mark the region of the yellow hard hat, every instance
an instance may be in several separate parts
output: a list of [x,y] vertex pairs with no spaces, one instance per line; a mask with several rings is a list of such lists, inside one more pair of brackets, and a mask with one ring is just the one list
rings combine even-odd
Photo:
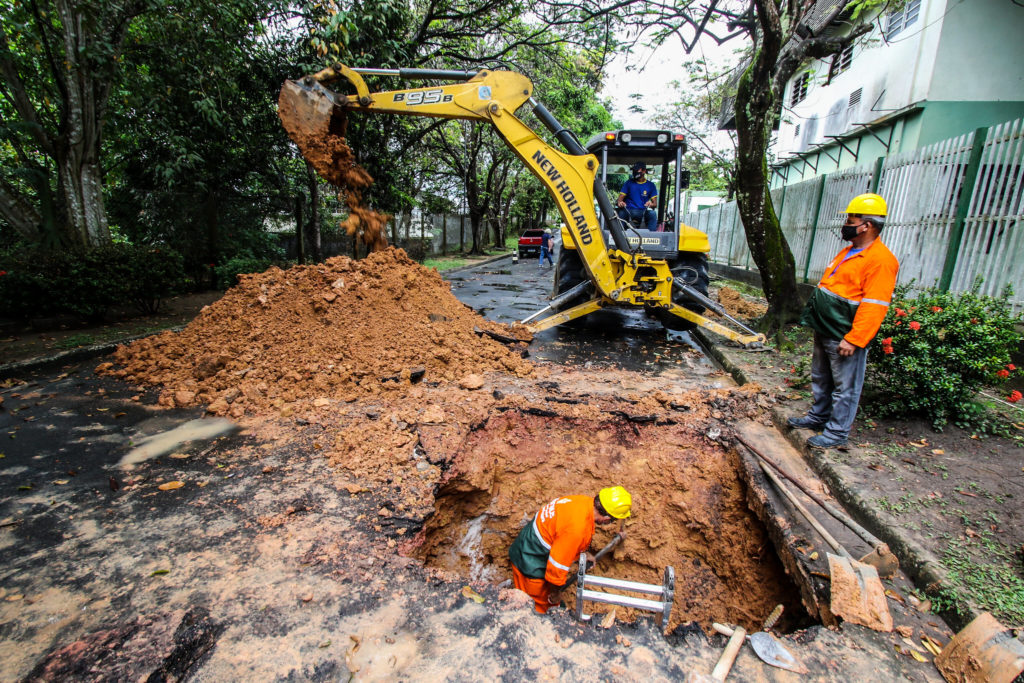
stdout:
[[624,519],[629,517],[631,513],[632,498],[629,492],[622,486],[615,486],[602,489],[599,493],[599,499],[602,506],[608,514],[617,519]]
[[854,197],[850,202],[845,213],[872,216],[879,216],[883,217],[887,215],[887,205],[885,201],[881,196],[871,193],[866,193]]

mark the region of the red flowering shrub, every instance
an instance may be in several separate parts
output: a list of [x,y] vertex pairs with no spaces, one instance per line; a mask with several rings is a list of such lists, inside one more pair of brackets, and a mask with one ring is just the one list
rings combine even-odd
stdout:
[[1022,396],[1021,392],[1017,390],[1013,390],[1006,400],[1011,403],[1015,403],[1021,400]]
[[[987,386],[1001,383],[1015,374],[1016,367],[1009,363],[1010,353],[1022,340],[1015,327],[1023,318],[1010,312],[1007,290],[1001,297],[982,296],[973,291],[959,295],[928,289],[909,300],[907,287],[901,285],[895,292],[889,314],[883,322],[878,337],[881,343],[869,345],[869,367],[865,398],[861,403],[867,411],[879,416],[919,416],[929,418],[938,429],[950,421],[965,426],[984,418],[984,407],[975,400],[978,391]],[[903,325],[902,321],[910,312],[916,318]]]

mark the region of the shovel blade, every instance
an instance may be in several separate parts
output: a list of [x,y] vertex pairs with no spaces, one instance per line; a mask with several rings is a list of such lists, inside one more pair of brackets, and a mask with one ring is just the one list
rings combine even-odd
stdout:
[[766,632],[757,632],[750,635],[750,643],[754,651],[762,661],[772,666],[802,674],[808,673],[807,668],[797,659],[770,634]]
[[831,579],[831,610],[833,614],[846,620],[882,632],[892,632],[893,622],[888,606],[884,590],[875,567],[860,562],[851,558],[828,554]]

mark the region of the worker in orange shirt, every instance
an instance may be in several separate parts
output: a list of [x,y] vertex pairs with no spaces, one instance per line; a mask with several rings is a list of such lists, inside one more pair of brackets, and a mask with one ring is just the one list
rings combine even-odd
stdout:
[[813,447],[826,448],[845,445],[857,411],[866,371],[867,346],[876,335],[888,311],[898,275],[899,262],[879,237],[888,211],[885,200],[877,194],[862,194],[852,199],[846,210],[847,217],[841,232],[842,239],[851,245],[841,251],[826,268],[802,315],[800,323],[814,330],[811,376],[814,403],[806,416],[789,418],[789,427],[823,430],[822,434],[811,436],[806,442]]
[[577,495],[556,498],[542,507],[533,520],[522,529],[510,548],[509,554],[512,566],[514,586],[534,598],[536,611],[543,614],[552,606],[561,603],[561,591],[567,580],[570,567],[590,545],[596,524],[606,525],[630,517],[632,497],[621,485],[602,489],[596,497]]

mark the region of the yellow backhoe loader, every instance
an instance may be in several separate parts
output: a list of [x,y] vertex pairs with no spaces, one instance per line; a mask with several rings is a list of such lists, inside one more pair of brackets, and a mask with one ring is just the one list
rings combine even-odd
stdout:
[[[706,295],[706,269],[703,289],[692,258],[680,264],[679,246],[692,257],[708,252],[707,236],[690,226],[672,225],[671,237],[655,239],[646,231],[631,227],[617,216],[600,175],[598,158],[584,148],[574,134],[564,128],[544,106],[532,98],[532,83],[524,75],[500,70],[460,71],[447,70],[352,68],[337,64],[316,74],[284,83],[281,94],[281,118],[290,136],[322,176],[329,178],[338,174],[314,143],[339,131],[338,121],[351,112],[384,113],[487,122],[551,193],[566,227],[562,252],[573,251],[573,274],[567,278],[567,266],[556,269],[555,294],[547,307],[522,322],[535,332],[579,318],[606,306],[639,307],[654,312],[670,330],[699,326],[748,347],[762,346],[766,338],[739,323]],[[363,76],[388,76],[408,80],[447,81],[445,85],[370,93]],[[567,151],[554,149],[514,115],[527,102],[543,124]],[[356,93],[347,95],[327,89],[324,84],[345,80]],[[710,308],[742,331],[736,331],[700,314]],[[676,178],[681,178],[679,145],[674,146]]]

